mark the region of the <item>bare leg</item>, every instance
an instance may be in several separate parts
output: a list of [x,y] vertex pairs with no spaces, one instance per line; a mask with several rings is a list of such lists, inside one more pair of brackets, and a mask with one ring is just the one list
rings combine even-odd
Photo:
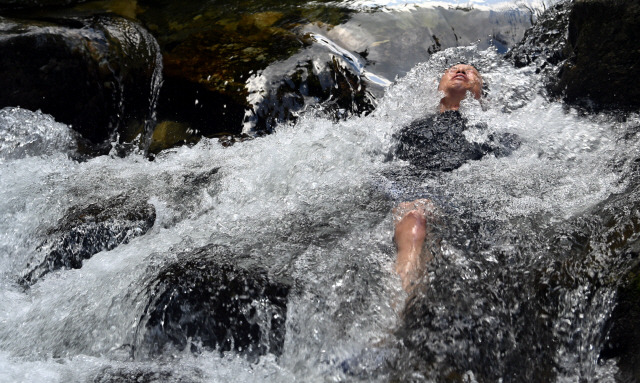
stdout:
[[403,289],[409,293],[413,290],[415,284],[426,271],[426,264],[432,257],[430,249],[422,249],[428,233],[431,231],[431,227],[427,219],[432,217],[433,205],[431,201],[427,200],[418,200],[411,202],[406,202],[401,204],[394,210],[395,222],[395,233],[394,238],[397,248],[396,272],[400,275]]

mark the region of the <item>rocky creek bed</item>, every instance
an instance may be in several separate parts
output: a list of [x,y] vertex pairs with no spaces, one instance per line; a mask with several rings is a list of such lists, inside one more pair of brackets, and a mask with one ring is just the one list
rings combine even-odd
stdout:
[[[191,3],[130,1],[0,2],[0,79],[1,255],[0,378],[15,381],[47,379],[54,381],[326,381],[558,381],[639,380],[638,289],[638,96],[626,77],[637,63],[638,5],[631,1],[579,0],[552,5],[525,34],[530,15],[523,10],[493,11],[452,8],[414,8],[409,12],[358,9],[344,2]],[[443,218],[437,229],[443,241],[422,292],[406,303],[390,266],[393,262],[390,212],[396,202],[386,189],[385,171],[400,172],[403,164],[385,161],[392,131],[420,116],[438,100],[427,89],[444,67],[462,59],[480,66],[489,84],[488,108],[464,106],[471,119],[487,120],[495,132],[516,132],[524,145],[509,157],[479,161],[449,175],[429,176],[419,182],[439,203]]]

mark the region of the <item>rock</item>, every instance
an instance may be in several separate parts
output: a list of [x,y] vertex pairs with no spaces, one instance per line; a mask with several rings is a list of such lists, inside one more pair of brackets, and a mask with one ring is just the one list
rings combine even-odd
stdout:
[[368,114],[376,107],[376,98],[369,90],[373,86],[367,81],[342,58],[336,55],[327,55],[330,61],[324,61],[306,53],[268,68],[248,81],[249,97],[254,107],[245,116],[245,130],[259,134],[272,133],[278,124],[295,121],[302,110],[314,108],[324,116],[337,120],[354,115]]
[[155,355],[167,349],[188,350],[195,352],[202,350],[235,351],[252,360],[267,353],[280,355],[284,344],[287,303],[290,283],[273,279],[262,269],[237,258],[225,247],[207,246],[176,255],[176,262],[164,266],[157,272],[148,286],[149,301],[137,330],[137,356]]
[[51,7],[55,6],[58,7],[62,6],[66,6],[87,1],[85,0],[0,0],[0,9],[23,9],[45,7]]
[[546,68],[550,68],[558,64],[566,58],[565,50],[569,20],[569,16],[572,4],[570,1],[564,1],[555,5],[540,15],[534,25],[526,31],[522,40],[510,50],[506,53],[505,58],[511,60],[515,66],[519,68],[533,64],[537,67],[538,72]]
[[640,381],[640,263],[637,259],[639,254],[635,252],[636,263],[622,279],[617,292],[617,303],[606,326],[606,340],[604,349],[600,352],[600,358],[605,360],[615,358],[617,362],[618,372],[615,377],[621,382],[635,382]]
[[164,121],[158,124],[157,124],[153,132],[148,150],[150,154],[156,154],[165,149],[177,146],[183,144],[194,144],[198,142],[200,138],[197,131],[195,131],[187,125],[171,121]]
[[522,42],[508,53],[507,57],[511,59],[517,67],[534,64],[538,72],[543,71],[547,79],[547,88],[552,97],[562,97],[565,102],[595,112],[606,110],[637,111],[640,107],[640,88],[629,85],[628,79],[640,59],[640,51],[636,42],[640,35],[640,4],[633,0],[577,0],[573,2],[566,1],[558,4],[543,14],[535,25],[526,34]]
[[637,65],[640,60],[640,47],[638,43],[640,36],[640,3],[634,0],[576,0],[570,14],[568,41],[568,60],[562,65],[557,85],[552,89],[556,93],[562,93],[566,101],[593,109],[639,111],[640,107],[640,88],[629,83],[629,79],[637,72]]
[[157,37],[164,56],[164,84],[159,98],[158,120],[185,124],[200,136],[213,137],[223,135],[237,135],[242,132],[245,114],[250,105],[247,99],[246,81],[251,75],[273,63],[290,57],[306,45],[296,30],[299,24],[311,21],[338,22],[351,12],[345,8],[321,4],[301,6],[299,1],[286,1],[266,6],[224,2],[224,6],[204,1],[195,1],[188,4],[166,2],[162,4],[151,1],[138,1],[144,11],[138,15],[139,20]]
[[100,15],[87,18],[74,18],[34,21],[0,18],[0,69],[4,75],[0,77],[0,106],[18,106],[32,110],[40,110],[51,115],[58,121],[70,125],[86,139],[94,150],[110,150],[110,140],[118,133],[121,142],[129,142],[149,128],[152,120],[156,96],[161,80],[161,59],[155,39],[137,24],[117,16]]
[[27,265],[28,270],[21,279],[22,284],[31,285],[48,273],[62,268],[81,269],[83,260],[88,259],[98,252],[111,250],[120,245],[128,243],[131,239],[145,234],[154,224],[156,215],[154,207],[142,200],[121,195],[114,198],[94,203],[87,206],[73,208],[61,219],[57,226],[47,232],[47,239],[38,246],[38,253],[41,258]]

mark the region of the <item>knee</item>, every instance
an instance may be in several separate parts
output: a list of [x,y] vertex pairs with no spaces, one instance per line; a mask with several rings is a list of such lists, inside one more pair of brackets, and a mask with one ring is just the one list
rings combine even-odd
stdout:
[[409,216],[413,220],[417,220],[423,223],[426,219],[426,216],[434,211],[435,207],[434,203],[428,199],[420,199],[412,201],[400,203],[393,211],[394,221],[396,225],[405,218]]
[[424,214],[418,210],[412,210],[408,212],[397,221],[395,227],[395,235],[398,236],[399,234],[406,233],[410,234],[413,233],[420,233],[425,231],[426,225],[426,218]]
[[415,222],[415,224],[421,225],[425,225],[426,223],[426,218],[424,212],[420,210],[412,210],[408,212],[407,212],[402,219],[403,220],[407,220]]

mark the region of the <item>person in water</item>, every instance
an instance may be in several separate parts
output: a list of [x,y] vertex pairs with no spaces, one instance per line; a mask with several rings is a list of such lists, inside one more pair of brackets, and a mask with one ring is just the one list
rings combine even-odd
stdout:
[[[460,104],[469,94],[478,101],[482,98],[483,80],[477,69],[468,64],[457,64],[447,69],[442,76],[438,88],[443,95],[439,105],[439,113],[413,122],[394,135],[397,144],[393,153],[393,157],[408,161],[411,166],[419,171],[452,171],[470,160],[478,160],[488,153],[504,157],[520,145],[516,135],[504,134],[498,137],[490,135],[487,143],[468,142],[462,132],[466,130],[467,120],[459,113]],[[400,204],[393,212],[395,225],[394,238],[397,249],[396,271],[401,278],[403,289],[410,293],[418,281],[426,272],[426,267],[432,257],[430,246],[424,246],[426,238],[431,238],[436,208],[432,200],[423,198]]]

